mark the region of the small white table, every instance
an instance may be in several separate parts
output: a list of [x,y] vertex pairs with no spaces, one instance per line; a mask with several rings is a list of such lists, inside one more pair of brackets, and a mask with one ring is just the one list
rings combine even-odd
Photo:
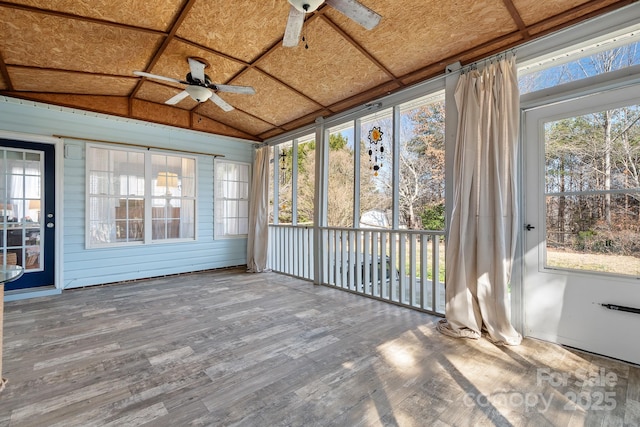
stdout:
[[4,284],[20,278],[24,272],[23,266],[9,265],[6,266],[0,266],[0,294],[1,298],[0,303],[0,392],[4,389],[7,380],[2,377],[2,350],[3,346],[2,342],[3,338],[3,320],[4,298]]

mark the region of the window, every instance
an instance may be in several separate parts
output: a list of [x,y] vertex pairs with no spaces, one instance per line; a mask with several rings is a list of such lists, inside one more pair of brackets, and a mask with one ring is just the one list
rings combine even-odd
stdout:
[[115,245],[138,244],[180,239],[195,239],[195,158],[155,154],[143,150],[117,149],[89,145],[87,149],[87,246],[93,248]]
[[518,69],[520,93],[524,94],[548,88],[629,67],[640,63],[640,34],[636,26],[618,34],[612,34],[606,37],[587,41],[564,50],[554,52],[549,55],[520,63]]
[[215,167],[215,234],[216,238],[234,237],[246,237],[248,233],[248,219],[250,164],[220,160],[216,160]]
[[0,265],[22,265],[26,271],[37,271],[43,268],[41,256],[44,242],[41,238],[44,234],[41,221],[41,203],[44,202],[42,188],[43,184],[44,158],[41,152],[21,151],[7,148],[0,150],[0,243]]
[[[354,132],[353,121],[345,125],[330,129],[329,140],[328,198],[327,217],[327,225],[331,227],[353,227],[354,223],[353,209],[354,205],[354,175],[355,171],[354,148]],[[361,170],[362,177],[366,175],[366,170]],[[368,165],[361,161],[360,165],[365,164],[368,171]]]
[[399,204],[400,226],[410,229],[425,230],[444,230],[445,226],[445,128],[445,95],[443,91],[400,105],[400,128],[399,173],[400,177],[399,190]]
[[277,163],[278,171],[278,224],[293,224],[293,176],[294,172],[293,161],[293,140],[279,146]]
[[545,123],[545,161],[546,267],[605,272],[633,276],[640,276],[640,229],[639,225],[640,209],[640,105],[634,104],[583,115],[577,115],[560,120]]
[[270,205],[272,210],[270,218],[271,223],[294,225],[313,225],[314,213],[315,167],[315,134],[309,134],[302,137],[287,141],[273,148],[270,172],[270,198]]
[[297,162],[292,169],[296,185],[293,195],[292,206],[295,202],[295,224],[308,226],[313,225],[314,215],[315,168],[315,134],[311,134],[303,137],[296,140],[297,144]]
[[361,123],[361,165],[363,169],[360,178],[360,225],[364,228],[392,228],[393,208],[393,114],[390,108],[362,118]]
[[158,240],[172,238],[192,238],[195,234],[195,163],[194,159],[152,154],[151,159],[152,179],[154,179],[152,187],[152,240]]

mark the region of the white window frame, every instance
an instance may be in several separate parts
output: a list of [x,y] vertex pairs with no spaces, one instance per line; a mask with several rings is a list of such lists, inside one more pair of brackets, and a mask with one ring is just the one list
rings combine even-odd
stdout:
[[[85,248],[90,249],[98,249],[118,247],[126,247],[146,245],[169,244],[184,242],[192,242],[197,240],[198,206],[197,198],[198,180],[198,160],[195,156],[169,151],[151,151],[145,149],[88,143],[86,147],[85,170]],[[143,220],[144,228],[143,239],[138,241],[100,243],[92,242],[91,237],[91,213],[90,204],[92,195],[90,191],[90,172],[89,165],[91,148],[130,153],[139,153],[144,155],[144,195],[139,197],[144,198],[144,215]],[[193,215],[194,229],[194,237],[153,239],[152,230],[153,222],[152,213],[153,201],[158,197],[153,195],[152,186],[155,179],[152,175],[151,159],[153,155],[161,155],[194,160],[194,197],[180,197],[181,199],[194,200],[194,211]]]
[[[219,218],[220,214],[221,204],[226,201],[232,200],[245,201],[247,202],[247,213],[246,217],[248,222],[249,206],[250,202],[252,171],[251,163],[247,162],[235,161],[216,158],[214,162],[214,240],[224,239],[247,238],[249,233],[239,234],[233,234],[226,232],[220,232],[220,228],[225,227],[220,224],[227,218]],[[221,164],[234,164],[246,166],[248,170],[247,179],[247,198],[226,198],[218,192],[218,170]],[[238,216],[235,218],[246,218],[243,216]]]

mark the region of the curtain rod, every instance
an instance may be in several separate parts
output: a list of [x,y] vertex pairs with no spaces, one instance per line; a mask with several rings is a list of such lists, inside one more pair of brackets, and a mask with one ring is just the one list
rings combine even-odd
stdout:
[[488,64],[499,61],[504,58],[508,58],[515,57],[517,49],[516,48],[513,48],[490,55],[486,57],[465,65],[461,67],[459,71],[463,74],[470,71],[484,68]]
[[127,146],[140,148],[144,148],[148,150],[158,150],[191,154],[202,155],[217,157],[226,157],[221,154],[209,153],[194,151],[156,147],[149,146],[138,144],[105,140],[87,138],[83,138],[65,135],[51,135],[54,137],[58,138],[75,140],[82,141],[101,143],[106,143]]

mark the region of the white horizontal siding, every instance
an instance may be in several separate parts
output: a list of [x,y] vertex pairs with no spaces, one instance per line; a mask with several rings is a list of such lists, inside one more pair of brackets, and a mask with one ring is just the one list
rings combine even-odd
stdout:
[[[197,233],[195,241],[89,249],[85,249],[85,142],[74,139],[66,139],[65,144],[79,147],[82,152],[81,158],[64,158],[63,247],[63,283],[58,287],[71,288],[246,264],[246,239],[214,240],[213,156],[197,155]],[[0,130],[41,135],[62,135],[80,138],[112,141],[170,149],[183,150],[224,155],[226,159],[252,163],[253,145],[244,141],[178,129],[77,111],[0,97]]]

